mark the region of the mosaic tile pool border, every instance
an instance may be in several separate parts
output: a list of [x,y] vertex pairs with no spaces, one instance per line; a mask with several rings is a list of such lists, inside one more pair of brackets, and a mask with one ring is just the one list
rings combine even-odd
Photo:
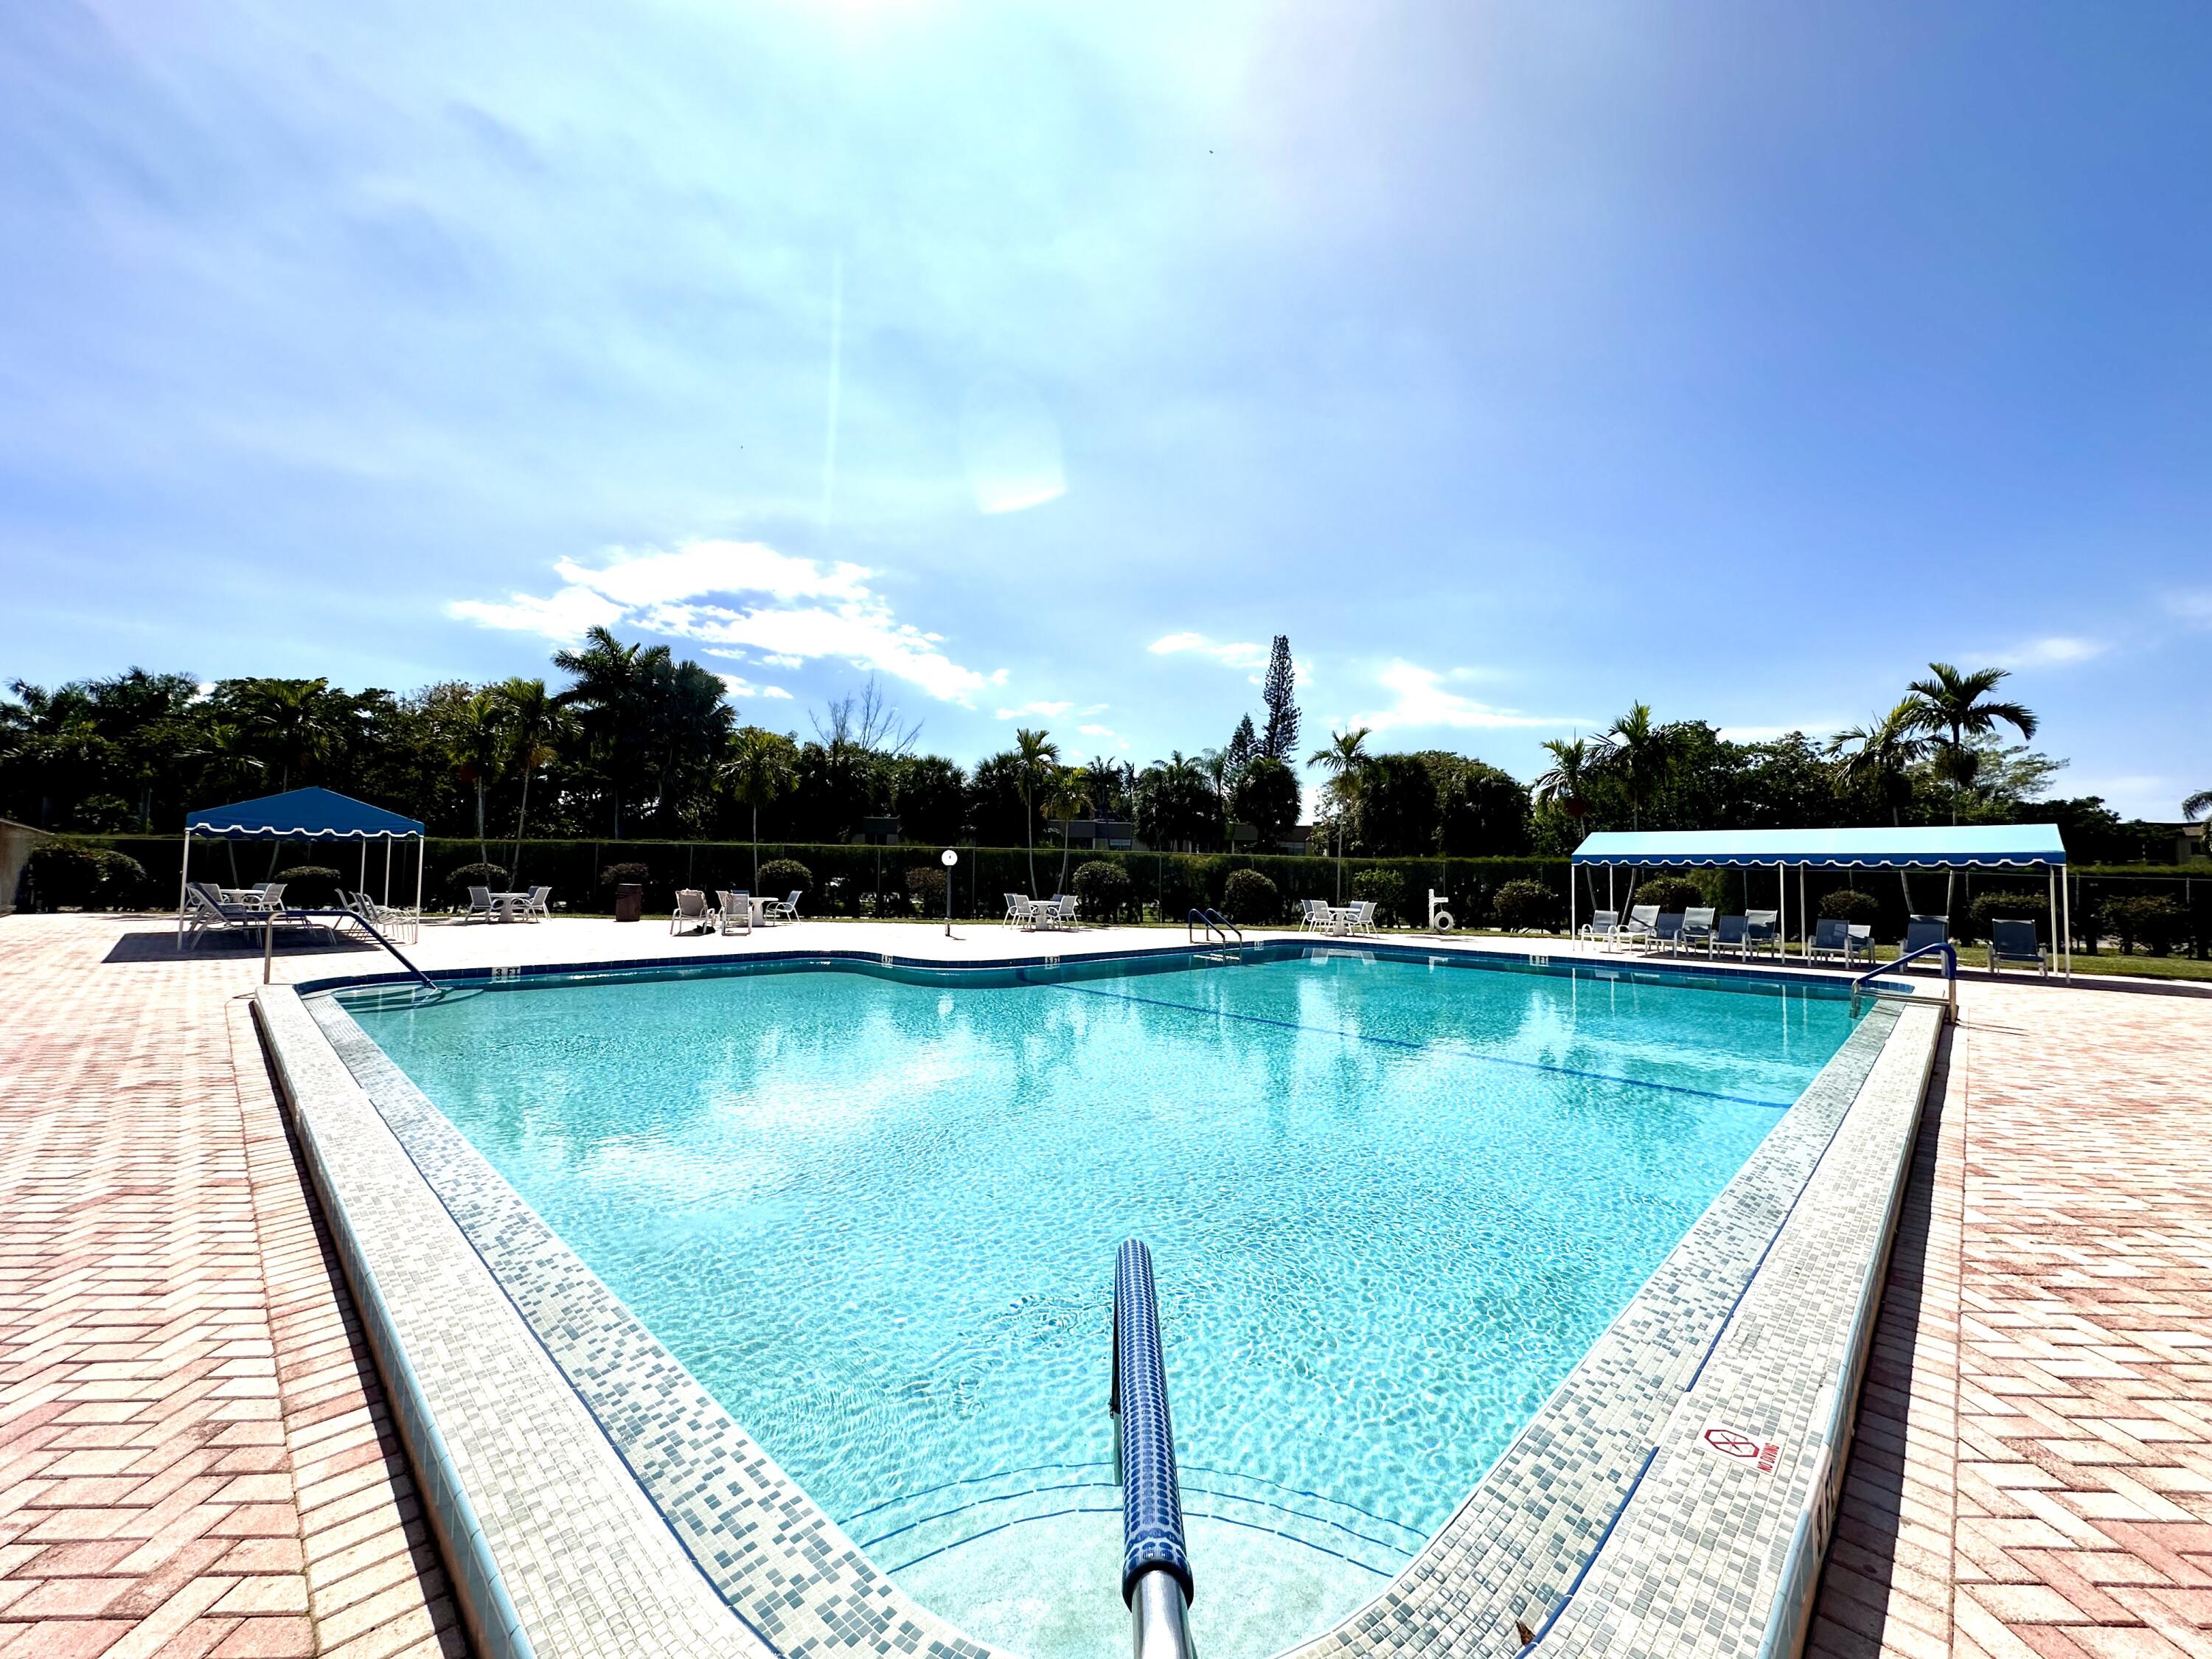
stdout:
[[[1856,1274],[1861,1293],[1820,1303],[1815,1336],[1844,1348],[1849,1383],[1894,1214],[1869,1200],[1867,1161],[1905,1168],[1937,1025],[1935,1009],[1879,1004],[1415,1562],[1354,1617],[1297,1650],[1300,1659],[1382,1653],[1510,1655],[1528,1644],[1586,1651],[1591,1613],[1655,1592],[1630,1571],[1644,1556],[1680,1597],[1704,1595],[1746,1653],[1786,1610],[1729,1576],[1737,1554],[1771,1562],[1777,1583],[1789,1564],[1789,1530],[1808,1510],[1740,1505],[1741,1524],[1702,1534],[1710,1557],[1686,1578],[1659,1550],[1632,1559],[1614,1541],[1641,1534],[1646,1492],[1699,1484],[1662,1453],[1684,1401],[1707,1395],[1737,1371],[1729,1340],[1759,1294],[1769,1261],[1816,1190],[1831,1209],[1838,1179],[1853,1183],[1842,1201],[1873,1248]],[[921,1651],[979,1659],[991,1652],[909,1601],[764,1454],[326,994],[310,994],[305,1010],[568,1380],[697,1565],[732,1607],[781,1652]],[[1040,955],[956,967],[817,950],[720,959],[549,965],[515,975],[740,971],[745,963],[931,969],[953,981],[1041,964]],[[1826,1373],[1796,1392],[1809,1411],[1826,1385],[1836,1479],[1856,1388],[1829,1386]],[[1432,948],[1283,940],[1278,948],[1367,953],[1420,962],[1447,953]],[[1671,971],[1577,962],[1628,977],[1711,983],[1735,975]],[[1856,1110],[1878,1069],[1905,1080],[1885,1109]],[[1095,964],[1193,956],[1180,948],[1091,955]],[[1833,979],[1775,973],[1759,977],[1835,988]],[[1829,1161],[1848,1140],[1852,1173],[1838,1177]],[[389,982],[389,976],[359,976],[312,989]],[[1810,1486],[1795,1462],[1778,1486]]]

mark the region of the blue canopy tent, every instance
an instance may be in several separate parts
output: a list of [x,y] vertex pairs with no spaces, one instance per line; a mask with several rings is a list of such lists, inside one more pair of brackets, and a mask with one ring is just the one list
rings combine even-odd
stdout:
[[[1571,855],[1571,866],[1773,867],[1781,890],[1781,932],[1786,935],[1788,916],[1786,870],[1798,870],[1801,927],[1806,913],[1803,872],[1808,868],[1865,868],[1943,871],[1984,869],[2044,870],[2051,884],[2051,915],[2056,920],[2053,943],[2070,978],[2070,896],[2063,877],[2068,857],[2057,824],[2032,823],[1827,829],[1824,830],[1597,832],[1588,836]],[[1570,873],[1570,934],[1574,931],[1575,891]]]
[[365,887],[368,848],[372,841],[384,842],[386,900],[390,900],[391,850],[395,842],[412,838],[418,845],[416,912],[420,915],[423,879],[424,825],[420,822],[320,787],[306,787],[187,814],[180,872],[179,938],[184,934],[191,849],[195,838],[236,842],[306,841],[356,841],[362,845],[361,882]]

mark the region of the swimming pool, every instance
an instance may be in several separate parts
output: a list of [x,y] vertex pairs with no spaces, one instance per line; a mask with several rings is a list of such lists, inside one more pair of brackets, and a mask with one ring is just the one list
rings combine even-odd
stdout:
[[1112,1252],[1122,1237],[1146,1237],[1157,1259],[1199,1590],[1193,1626],[1210,1659],[1257,1659],[1343,1617],[1410,1559],[1849,1033],[1847,1004],[1802,984],[1713,984],[1300,952],[1265,963],[1021,984],[844,970],[538,980],[410,1012],[349,996],[355,1018],[738,1419],[917,1598],[988,1641],[1042,1656],[1124,1640],[1105,1366]]

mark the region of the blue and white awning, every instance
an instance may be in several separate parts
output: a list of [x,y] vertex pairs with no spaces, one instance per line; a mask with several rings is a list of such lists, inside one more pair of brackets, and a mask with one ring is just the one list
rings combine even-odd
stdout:
[[186,836],[253,841],[268,840],[390,839],[418,838],[425,833],[422,823],[320,787],[304,787],[274,795],[187,814]]
[[1928,869],[2063,867],[2068,857],[2057,824],[2021,824],[1850,828],[1825,830],[1599,832],[1589,835],[1571,855],[1574,865],[1629,865],[1672,866],[1829,866]]

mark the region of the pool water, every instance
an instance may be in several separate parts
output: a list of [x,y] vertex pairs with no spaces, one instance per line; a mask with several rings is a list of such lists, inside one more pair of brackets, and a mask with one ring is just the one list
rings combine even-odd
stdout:
[[1351,1613],[1413,1557],[1849,1034],[1848,1005],[1818,988],[1766,982],[1731,988],[1329,955],[1036,984],[946,985],[819,966],[707,977],[527,982],[411,1011],[349,998],[360,1024],[780,1463],[916,1598],[981,1639],[1049,1659],[1126,1644],[1108,1387],[1114,1253],[1131,1236],[1152,1248],[1197,1589],[1193,1632],[1208,1659],[1261,1659]]

